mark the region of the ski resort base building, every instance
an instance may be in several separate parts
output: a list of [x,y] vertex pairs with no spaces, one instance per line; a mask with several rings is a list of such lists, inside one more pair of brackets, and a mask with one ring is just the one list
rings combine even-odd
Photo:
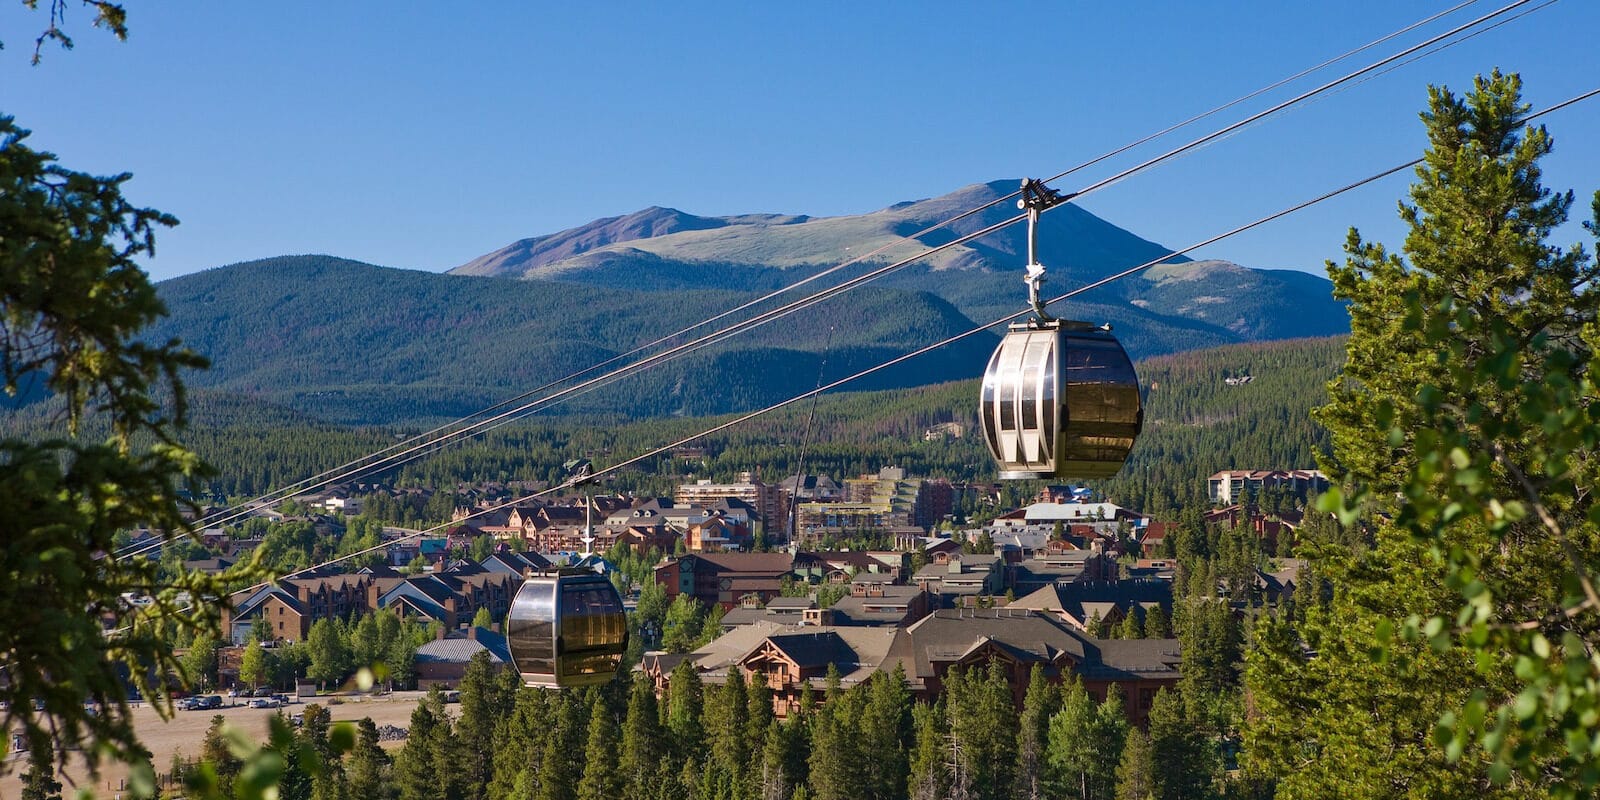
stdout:
[[764,621],[742,626],[689,654],[648,653],[641,667],[662,694],[666,691],[672,670],[688,660],[706,684],[722,684],[735,669],[747,680],[759,672],[773,693],[774,712],[781,717],[798,711],[805,685],[812,685],[814,696],[821,699],[830,667],[837,670],[844,688],[869,680],[874,673],[903,669],[913,695],[930,702],[936,700],[951,669],[985,669],[998,662],[1011,683],[1016,703],[1020,705],[1033,668],[1038,665],[1052,684],[1077,677],[1097,700],[1103,700],[1114,684],[1124,692],[1128,718],[1143,726],[1157,691],[1177,685],[1181,660],[1176,639],[1103,640],[1089,637],[1052,613],[1000,608],[938,610],[905,627],[850,627],[787,625]]

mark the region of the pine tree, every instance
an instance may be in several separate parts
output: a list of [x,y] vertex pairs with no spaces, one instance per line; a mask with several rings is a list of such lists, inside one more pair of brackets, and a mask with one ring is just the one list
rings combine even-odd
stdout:
[[746,739],[750,743],[752,772],[759,772],[762,764],[763,757],[757,744],[764,742],[768,732],[769,725],[775,718],[773,702],[773,694],[768,685],[765,674],[761,672],[753,672],[747,687]]
[[461,760],[458,767],[464,785],[474,792],[491,783],[496,723],[511,704],[511,698],[502,696],[496,681],[496,669],[486,648],[474,654],[468,663],[459,686],[460,698],[460,715],[456,722],[454,738],[459,745]]
[[613,800],[622,794],[623,787],[623,774],[619,767],[618,748],[621,738],[616,721],[602,695],[597,692],[591,708],[582,777],[578,787],[577,800]]
[[411,716],[406,741],[394,763],[394,770],[399,800],[433,800],[438,796],[435,775],[432,746],[434,730],[441,724],[428,700],[424,698],[419,701]]
[[1182,601],[1184,623],[1179,627],[1178,636],[1184,657],[1180,665],[1186,693],[1204,692],[1214,694],[1234,689],[1239,685],[1239,664],[1242,654],[1242,631],[1230,604],[1221,600],[1192,598]]
[[357,721],[357,737],[349,757],[346,772],[350,797],[362,800],[386,800],[394,795],[389,770],[392,760],[379,744],[379,733],[371,718],[367,717]]
[[726,612],[720,604],[713,604],[700,622],[700,634],[694,639],[693,647],[698,648],[710,643],[722,634],[722,620]]
[[1061,693],[1045,680],[1042,665],[1035,664],[1030,672],[1030,680],[1025,697],[1017,735],[1018,773],[1016,796],[1028,800],[1041,800],[1046,794],[1048,761],[1047,756],[1050,719],[1058,712]]
[[280,800],[311,800],[314,787],[312,769],[315,763],[315,749],[307,746],[304,735],[291,735],[282,740],[274,739],[272,746],[282,760],[283,766],[277,785]]
[[991,661],[988,670],[974,670],[958,682],[948,684],[947,712],[958,755],[958,771],[967,775],[977,800],[999,800],[1009,797],[1017,767],[1016,737],[1017,717],[1009,682],[1000,661]]
[[699,675],[690,661],[684,660],[670,674],[666,697],[666,724],[673,765],[680,768],[686,763],[702,761],[705,735],[701,720],[703,687]]
[[344,766],[330,739],[332,720],[330,711],[319,703],[307,704],[302,714],[302,722],[298,737],[299,751],[296,756],[299,768],[309,775],[309,800],[345,800],[347,789]]
[[913,714],[916,739],[909,766],[909,800],[945,800],[953,795],[949,743],[946,724],[941,706],[918,703],[913,710]]
[[1131,728],[1129,732],[1117,767],[1116,800],[1149,800],[1154,797],[1150,743],[1144,733],[1137,728]]
[[816,706],[814,692],[810,682],[806,681],[802,683],[798,707],[791,715],[785,725],[787,735],[789,739],[789,758],[786,771],[791,783],[798,789],[810,785],[809,762],[812,751],[812,724]]
[[576,788],[582,776],[581,760],[583,751],[578,744],[586,740],[580,701],[575,693],[561,693],[555,700],[558,711],[557,724],[550,734],[539,769],[539,790],[536,796],[537,800],[576,800]]
[[[488,800],[526,800],[537,791],[539,769],[556,714],[551,709],[552,693],[526,687],[502,685],[501,691],[514,697],[510,712],[496,728],[493,777],[487,791]],[[519,683],[512,672],[507,671],[513,684]]]
[[463,744],[455,734],[453,722],[445,707],[443,692],[439,686],[435,684],[423,701],[429,705],[438,724],[431,729],[427,738],[428,757],[433,771],[434,794],[442,800],[466,800],[469,793],[478,791],[478,787],[469,785],[461,767],[466,758]]
[[243,762],[232,753],[223,730],[226,724],[226,716],[218,714],[213,716],[202,743],[200,758],[201,762],[209,765],[216,780],[216,791],[223,796],[232,795],[232,783],[243,767]]
[[836,668],[830,664],[829,675],[830,687],[825,701],[811,716],[811,749],[808,767],[810,794],[820,800],[842,800],[850,796],[850,788],[858,777],[855,768],[855,743],[851,737],[851,722],[848,718]]
[[1210,745],[1185,716],[1182,699],[1176,691],[1164,689],[1156,694],[1148,719],[1152,787],[1158,800],[1201,800],[1210,796],[1212,780],[1213,756]]
[[1087,759],[1092,747],[1089,741],[1089,734],[1092,727],[1094,710],[1093,701],[1079,680],[1073,676],[1061,689],[1061,701],[1059,709],[1049,720],[1047,731],[1046,776],[1056,795],[1083,799],[1089,796]]
[[1544,128],[1523,127],[1520,79],[1495,73],[1479,79],[1465,98],[1434,87],[1423,119],[1430,143],[1401,217],[1410,227],[1401,256],[1350,232],[1345,266],[1329,266],[1337,296],[1350,301],[1351,329],[1345,367],[1328,388],[1330,402],[1316,414],[1333,436],[1329,470],[1340,484],[1322,502],[1355,527],[1354,548],[1340,540],[1317,547],[1313,564],[1328,589],[1317,601],[1296,604],[1304,619],[1291,626],[1282,619],[1259,624],[1247,674],[1254,712],[1245,733],[1246,768],[1277,781],[1284,797],[1507,796],[1592,792],[1600,776],[1593,749],[1571,748],[1569,736],[1593,734],[1573,708],[1594,709],[1600,670],[1589,662],[1600,619],[1577,611],[1595,591],[1587,573],[1600,561],[1600,535],[1592,521],[1594,422],[1573,413],[1593,401],[1594,321],[1600,309],[1599,267],[1581,248],[1561,249],[1545,242],[1567,216],[1573,196],[1543,189],[1539,161],[1553,146]]
[[795,783],[788,767],[792,757],[790,751],[792,740],[783,724],[774,719],[769,719],[767,728],[763,736],[756,790],[753,795],[758,800],[787,800]]
[[1097,638],[1107,638],[1108,630],[1107,625],[1098,612],[1094,612],[1086,624],[1086,632],[1090,637]]
[[647,800],[655,796],[659,771],[666,760],[667,750],[663,743],[664,735],[659,725],[656,698],[648,677],[640,672],[635,674],[629,696],[629,702],[623,730],[619,766],[623,799],[628,800]]
[[1145,620],[1145,633],[1147,638],[1158,639],[1167,639],[1173,637],[1173,631],[1170,619],[1166,612],[1159,606],[1155,606],[1150,611]]
[[866,685],[868,699],[859,724],[858,746],[860,750],[863,773],[859,778],[863,796],[872,800],[898,800],[906,795],[907,746],[911,737],[911,700],[903,669],[897,665],[894,671],[875,673]]
[[1135,605],[1130,607],[1117,633],[1117,638],[1124,639],[1141,639],[1145,636],[1142,607]]
[[1095,796],[1111,799],[1115,794],[1117,765],[1112,756],[1123,751],[1130,726],[1127,716],[1124,694],[1119,684],[1112,684],[1108,689],[1106,698],[1096,708],[1093,732],[1094,746],[1101,756],[1093,766],[1091,782]]
[[734,796],[742,796],[746,784],[751,742],[747,737],[747,721],[748,703],[742,671],[735,667],[730,669],[722,685],[713,690],[711,701],[707,703],[704,723],[708,739],[707,768],[708,775],[715,774],[728,785],[728,793]]
[[62,784],[55,778],[55,770],[47,750],[29,751],[28,767],[21,777],[22,785],[20,796],[21,800],[61,800]]

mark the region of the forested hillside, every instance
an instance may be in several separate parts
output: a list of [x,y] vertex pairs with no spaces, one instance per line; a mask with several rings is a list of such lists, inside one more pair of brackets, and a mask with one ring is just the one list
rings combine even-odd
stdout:
[[[186,376],[190,386],[248,394],[328,422],[383,424],[456,417],[590,366],[755,297],[744,291],[636,292],[567,284],[455,276],[391,269],[323,256],[296,256],[240,264],[164,282],[159,289],[172,314],[151,328],[150,341],[178,337],[211,360],[211,368]],[[634,416],[694,415],[757,407],[814,387],[821,367],[830,380],[972,327],[951,305],[927,293],[868,287],[616,384],[561,409],[621,411]],[[861,389],[915,385],[978,375],[996,339],[986,333],[930,354],[907,367],[874,375]]]
[[[696,338],[1011,217],[1006,202],[917,239],[903,239],[957,213],[997,200],[1016,186],[1001,180],[851,218],[751,215],[711,218],[656,208],[514,243],[451,275],[376,266],[329,256],[286,256],[230,265],[162,282],[157,288],[170,313],[145,332],[148,341],[180,340],[209,359],[212,367],[186,376],[189,386],[249,395],[325,421],[346,424],[406,424],[452,418],[600,363],[859,256],[863,261],[804,288],[694,331]],[[757,408],[836,379],[1025,309],[1018,269],[1026,247],[1025,229],[1014,225],[884,276],[874,283],[563,405],[561,412],[619,412],[635,418],[713,414]],[[1239,342],[1343,333],[1348,325],[1324,278],[1299,272],[1250,269],[1222,261],[1192,262],[1175,256],[1171,262],[1051,307],[1060,316],[1114,326],[1135,359]],[[1127,268],[1164,257],[1168,250],[1067,203],[1040,226],[1039,248],[1050,270],[1045,296],[1056,295]],[[865,379],[855,390],[919,386],[977,377],[997,335],[987,331]]]
[[[1158,512],[1202,502],[1205,476],[1222,469],[1311,468],[1326,445],[1326,435],[1310,419],[1309,410],[1325,401],[1324,385],[1344,359],[1342,337],[1230,346],[1144,360],[1138,367],[1147,396],[1146,429],[1121,475],[1098,484],[1113,501],[1141,510]],[[755,470],[771,481],[798,470],[803,449],[806,471],[844,477],[898,464],[914,475],[976,481],[992,481],[995,467],[975,430],[976,380],[913,389],[828,395],[815,402],[797,403],[696,443],[706,454],[689,459],[664,457],[627,470],[612,481],[614,488],[663,493],[688,476],[730,479],[739,471]],[[345,462],[426,429],[413,427],[350,427],[313,422],[280,407],[248,403],[237,396],[202,390],[194,398],[196,419],[185,438],[218,469],[214,490],[225,495],[259,494]],[[447,488],[459,482],[559,479],[561,462],[582,455],[603,467],[694,434],[727,418],[690,417],[635,421],[616,415],[583,414],[530,418],[407,465],[391,477],[400,484]],[[923,441],[926,430],[945,422],[961,423],[967,436]],[[1018,496],[1032,492],[1031,484],[1017,485]],[[1246,377],[1251,379],[1231,386],[1225,379]]]
[[[1204,501],[1204,479],[1217,470],[1314,468],[1328,445],[1327,433],[1309,417],[1312,409],[1326,402],[1325,385],[1344,361],[1345,336],[1239,345],[1148,359],[1137,366],[1147,394],[1145,431],[1122,472],[1103,486],[1107,494],[1123,505],[1152,512],[1192,505]],[[1230,385],[1226,379],[1246,377],[1250,380]]]

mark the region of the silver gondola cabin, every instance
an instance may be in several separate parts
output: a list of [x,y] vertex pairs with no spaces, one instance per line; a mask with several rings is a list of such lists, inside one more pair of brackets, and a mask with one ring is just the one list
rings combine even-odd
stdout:
[[507,621],[507,640],[513,661],[525,685],[549,688],[581,687],[608,683],[619,669],[628,639],[627,623],[621,598],[611,582],[600,574],[584,569],[564,569],[533,574],[525,581],[512,602]]
[[1024,181],[1018,206],[1028,213],[1028,261],[1024,278],[1035,318],[1011,325],[987,366],[983,381],[979,417],[989,449],[997,461],[1001,479],[1105,478],[1115,475],[1124,464],[1142,428],[1143,414],[1138,378],[1126,351],[1106,326],[1056,319],[1047,314],[1040,290],[1046,269],[1036,259],[1037,222],[1041,212],[1068,199],[1032,179]]
[[980,421],[991,453],[998,462],[1000,479],[1104,478],[1114,476],[1125,462],[1142,427],[1142,407],[1137,377],[1127,353],[1107,329],[1061,319],[1013,324],[987,366],[982,385]]

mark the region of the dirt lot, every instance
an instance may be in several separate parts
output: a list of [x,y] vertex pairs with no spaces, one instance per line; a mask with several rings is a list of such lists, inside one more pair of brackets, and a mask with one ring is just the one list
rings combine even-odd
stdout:
[[[134,709],[138,735],[153,754],[153,763],[159,773],[169,768],[176,751],[190,758],[198,754],[205,733],[213,716],[219,713],[260,741],[265,741],[268,728],[268,718],[281,712],[287,715],[302,712],[306,703],[296,701],[281,709],[251,709],[244,706],[242,701],[224,697],[225,703],[236,702],[240,705],[205,711],[177,711],[171,720],[164,721],[147,705]],[[377,697],[340,698],[343,702],[330,705],[325,697],[320,703],[330,710],[333,721],[354,720],[370,716],[377,725],[408,726],[411,714],[423,692],[401,692]],[[76,786],[94,786],[98,796],[114,798],[128,770],[120,764],[103,764],[100,779],[93,784],[88,784],[86,772],[78,764],[69,769],[66,777],[76,782]],[[7,762],[8,773],[0,778],[0,800],[14,800],[21,795],[20,773],[26,765],[15,756]],[[62,793],[69,798],[75,785],[64,780],[67,789]]]

